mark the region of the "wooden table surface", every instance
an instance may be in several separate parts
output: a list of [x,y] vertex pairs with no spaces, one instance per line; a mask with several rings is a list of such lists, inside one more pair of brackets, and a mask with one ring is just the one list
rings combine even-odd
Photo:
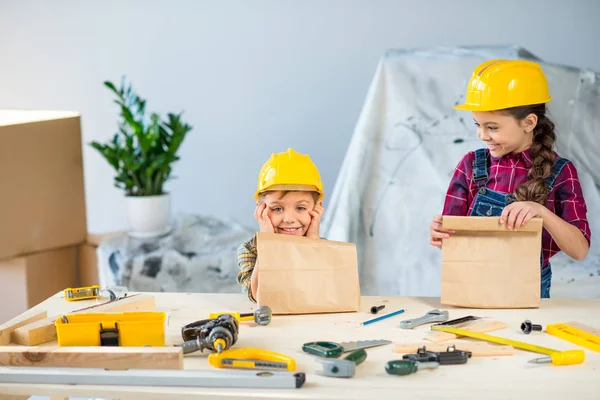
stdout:
[[[409,331],[397,327],[401,320],[420,316],[435,308],[449,310],[450,320],[468,315],[493,318],[509,324],[507,329],[491,332],[491,334],[560,350],[577,349],[581,347],[542,332],[525,335],[520,331],[520,323],[526,319],[543,326],[553,323],[575,321],[600,329],[600,299],[581,300],[543,299],[540,309],[502,310],[466,309],[442,307],[438,298],[378,297],[362,297],[362,312],[318,315],[274,316],[269,326],[256,326],[250,322],[241,322],[237,347],[263,348],[288,355],[296,360],[298,372],[306,372],[306,383],[299,389],[174,388],[123,386],[83,386],[0,384],[0,394],[88,397],[131,399],[181,399],[205,397],[248,398],[345,399],[397,398],[458,399],[600,399],[600,353],[585,349],[587,359],[581,365],[559,367],[548,364],[531,364],[526,361],[543,355],[518,350],[514,356],[482,357],[471,358],[466,365],[442,366],[433,370],[424,370],[408,376],[392,376],[385,373],[384,366],[387,361],[402,358],[394,352],[394,344],[420,342],[430,330],[429,324]],[[154,293],[158,311],[168,311],[167,346],[181,342],[180,329],[182,325],[207,317],[209,312],[234,311],[248,312],[256,308],[241,294],[220,294]],[[367,349],[368,356],[365,362],[357,366],[355,376],[347,379],[324,377],[315,373],[320,367],[313,356],[303,353],[301,347],[303,343],[320,340],[340,342],[372,339],[390,339],[393,344]],[[402,308],[406,309],[406,313],[366,326],[358,326],[360,322],[374,317],[367,311],[374,304],[386,304],[380,315]],[[59,293],[34,308],[46,309],[50,315],[67,312],[75,307],[65,301]],[[215,369],[207,363],[207,351],[185,355],[185,369]]]

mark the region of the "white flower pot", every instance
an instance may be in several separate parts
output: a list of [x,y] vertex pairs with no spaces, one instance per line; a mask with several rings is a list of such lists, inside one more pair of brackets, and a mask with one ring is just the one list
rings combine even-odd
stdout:
[[167,234],[171,229],[171,213],[170,194],[166,194],[153,196],[126,196],[126,202],[127,216],[130,229],[128,233],[134,237],[153,237]]

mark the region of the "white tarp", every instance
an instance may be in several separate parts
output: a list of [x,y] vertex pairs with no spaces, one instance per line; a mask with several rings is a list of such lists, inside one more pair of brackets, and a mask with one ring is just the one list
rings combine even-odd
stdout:
[[98,248],[99,276],[101,286],[123,285],[130,291],[165,292],[191,292],[204,293],[208,292],[241,293],[242,289],[236,280],[239,269],[237,262],[237,248],[242,242],[250,239],[254,232],[231,220],[220,220],[213,217],[197,215],[179,214],[175,220],[173,231],[165,236],[148,239],[133,238],[125,234],[105,239]]
[[424,50],[394,50],[387,52],[379,63],[351,141],[324,219],[322,234],[329,239],[353,242],[357,244],[362,294],[370,295],[440,296],[441,251],[429,245],[429,226],[433,216],[441,213],[446,190],[455,167],[464,154],[481,146],[470,112],[454,110],[452,105],[462,102],[466,85],[474,68],[483,61],[496,58],[533,59],[540,62],[549,80],[553,101],[549,104],[550,114],[557,126],[557,150],[561,156],[569,158],[578,169],[589,211],[588,216],[592,231],[592,247],[586,260],[576,263],[563,254],[553,257],[553,297],[600,297],[600,140],[600,74],[541,62],[521,47],[461,47]]

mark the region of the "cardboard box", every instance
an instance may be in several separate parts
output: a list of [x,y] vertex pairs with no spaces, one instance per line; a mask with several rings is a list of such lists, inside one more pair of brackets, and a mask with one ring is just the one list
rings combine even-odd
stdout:
[[28,255],[0,261],[0,301],[2,305],[0,309],[0,323],[7,321],[50,297],[60,291],[68,287],[78,286],[77,275],[77,252],[78,246],[70,246],[62,248]]
[[0,110],[0,210],[0,260],[79,244],[85,241],[87,232],[82,154],[82,146],[79,114],[71,112]]
[[540,272],[541,239],[543,222],[541,218],[533,218],[516,231],[509,231],[505,224],[499,224],[499,217],[459,216],[443,216],[443,229],[456,231],[443,241],[442,251],[441,304],[454,306],[474,308],[539,308],[541,291]]

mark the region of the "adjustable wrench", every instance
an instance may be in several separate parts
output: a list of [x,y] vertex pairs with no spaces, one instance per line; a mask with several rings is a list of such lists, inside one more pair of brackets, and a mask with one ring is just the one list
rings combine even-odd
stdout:
[[443,322],[448,320],[449,316],[448,311],[441,311],[437,309],[430,311],[423,316],[415,319],[410,319],[401,321],[399,327],[405,329],[411,329],[420,326],[424,324],[436,322]]

